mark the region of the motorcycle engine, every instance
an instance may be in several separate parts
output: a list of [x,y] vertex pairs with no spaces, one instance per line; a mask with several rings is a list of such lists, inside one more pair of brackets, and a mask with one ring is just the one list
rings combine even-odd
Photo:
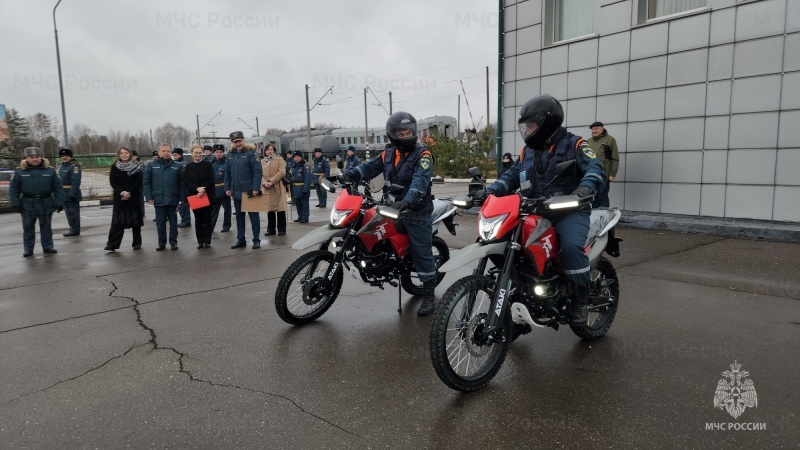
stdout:
[[374,247],[372,252],[368,253],[361,251],[364,249],[358,249],[350,260],[357,266],[368,282],[386,281],[396,278],[397,259],[394,251],[390,248],[385,248],[389,245],[387,240]]

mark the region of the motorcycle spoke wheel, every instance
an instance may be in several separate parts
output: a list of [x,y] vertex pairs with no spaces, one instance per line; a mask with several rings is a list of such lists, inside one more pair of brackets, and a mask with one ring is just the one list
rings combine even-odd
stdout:
[[[437,271],[436,278],[436,285],[438,286],[445,276],[445,272],[438,272],[439,267],[449,260],[449,248],[444,240],[438,236],[434,236],[432,243],[433,255]],[[411,295],[423,295],[423,285],[415,271],[408,275],[401,275],[400,280],[402,286],[405,291]]]
[[341,269],[337,271],[332,281],[334,286],[325,289],[324,276],[328,269],[333,263],[334,255],[328,251],[318,250],[303,255],[290,265],[284,273],[279,282],[275,297],[276,310],[280,318],[286,322],[295,325],[301,325],[315,320],[324,314],[333,303],[338,295],[342,284],[343,277]]
[[[611,304],[599,307],[592,307],[590,303],[587,325],[578,326],[571,326],[572,331],[582,339],[591,340],[597,339],[605,335],[610,328],[615,318],[619,303],[619,280],[614,267],[607,258],[601,257],[591,272],[591,297],[602,297],[612,299]],[[605,284],[606,280],[613,280],[612,284]],[[608,303],[604,301],[601,303]]]
[[[495,284],[490,277],[472,275],[457,281],[447,290],[432,319],[429,346],[432,362],[438,376],[450,388],[464,392],[471,392],[482,388],[495,376],[504,361],[509,343],[508,339],[498,342],[482,338],[480,331],[486,325],[491,310]],[[505,321],[506,336],[511,321],[508,314]]]

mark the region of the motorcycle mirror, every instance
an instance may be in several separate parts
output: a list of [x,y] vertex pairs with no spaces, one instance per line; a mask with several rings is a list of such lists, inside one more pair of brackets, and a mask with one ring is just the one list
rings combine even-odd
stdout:
[[332,182],[325,178],[324,177],[320,183],[323,188],[329,192],[334,193],[335,191],[335,187]]
[[401,185],[397,184],[391,184],[389,191],[390,194],[394,195],[398,195],[402,193],[405,189],[405,187]]
[[557,164],[556,169],[556,174],[552,180],[545,185],[545,190],[557,179],[562,176],[566,173],[572,170],[573,172],[576,168],[576,160],[570,160]]
[[480,179],[481,175],[481,170],[477,167],[472,167],[468,169],[468,173],[474,177]]

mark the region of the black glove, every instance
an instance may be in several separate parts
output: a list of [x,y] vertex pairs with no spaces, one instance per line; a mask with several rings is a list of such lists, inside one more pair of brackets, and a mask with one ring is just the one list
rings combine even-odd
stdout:
[[587,197],[595,195],[593,191],[590,187],[582,185],[573,191],[572,195],[575,195],[579,197]]
[[344,171],[339,177],[339,183],[342,184],[351,184],[355,183],[357,174],[351,168],[350,170]]
[[484,202],[490,194],[496,194],[496,193],[492,188],[488,187],[487,188],[476,191],[473,195],[473,201],[480,203]]
[[58,206],[56,210],[57,213],[61,213],[63,210],[63,206]]
[[400,200],[402,201],[395,202],[391,207],[396,210],[400,213],[401,213],[406,210],[410,209],[410,203],[404,200]]
[[11,208],[13,213],[22,213],[22,207],[20,206],[12,206]]

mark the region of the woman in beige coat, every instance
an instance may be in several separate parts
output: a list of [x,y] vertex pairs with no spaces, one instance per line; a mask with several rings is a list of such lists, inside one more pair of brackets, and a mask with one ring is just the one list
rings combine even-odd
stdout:
[[268,144],[264,150],[264,157],[261,162],[262,170],[262,177],[261,192],[265,196],[268,209],[267,216],[268,220],[266,236],[270,236],[275,235],[277,230],[277,235],[282,236],[286,234],[286,199],[284,195],[285,189],[283,185],[282,180],[286,173],[284,159],[277,155],[276,149],[274,145]]

